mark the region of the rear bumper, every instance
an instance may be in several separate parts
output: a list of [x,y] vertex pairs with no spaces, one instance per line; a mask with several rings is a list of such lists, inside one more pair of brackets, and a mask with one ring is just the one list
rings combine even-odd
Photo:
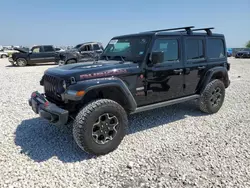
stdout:
[[41,117],[47,120],[51,123],[55,125],[65,125],[68,121],[69,116],[69,112],[48,101],[47,100],[43,95],[37,92],[33,92],[30,99],[28,100],[29,104],[32,108],[33,111]]

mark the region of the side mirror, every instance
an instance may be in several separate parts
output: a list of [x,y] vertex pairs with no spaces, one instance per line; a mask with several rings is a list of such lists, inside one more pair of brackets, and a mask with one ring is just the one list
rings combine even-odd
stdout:
[[152,52],[151,57],[151,62],[154,64],[162,63],[164,60],[164,52],[160,51],[155,51],[157,52]]

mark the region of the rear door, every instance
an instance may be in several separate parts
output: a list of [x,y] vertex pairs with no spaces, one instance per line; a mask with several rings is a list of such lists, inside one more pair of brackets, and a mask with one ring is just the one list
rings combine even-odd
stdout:
[[191,95],[196,93],[197,87],[201,78],[203,78],[207,68],[207,62],[205,46],[206,44],[205,36],[184,36],[184,46],[185,44],[184,50],[184,59],[185,63],[184,74],[184,78],[185,82],[184,87],[184,95],[186,96]]
[[43,46],[43,53],[44,61],[42,62],[55,62],[55,58],[56,52],[54,47],[50,45],[46,46]]

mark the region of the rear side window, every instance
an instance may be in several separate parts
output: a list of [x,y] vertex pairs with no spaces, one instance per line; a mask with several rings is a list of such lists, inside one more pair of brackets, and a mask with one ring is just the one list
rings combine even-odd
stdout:
[[225,56],[225,48],[224,43],[222,39],[211,39],[211,38],[207,40],[207,46],[208,58],[224,58]]
[[54,50],[52,46],[44,46],[43,49],[44,47],[44,52],[53,52]]
[[100,48],[98,44],[93,44],[93,50],[100,50]]
[[186,48],[187,60],[197,60],[205,58],[204,48],[203,45],[204,47],[203,40],[201,39],[187,39],[186,42]]

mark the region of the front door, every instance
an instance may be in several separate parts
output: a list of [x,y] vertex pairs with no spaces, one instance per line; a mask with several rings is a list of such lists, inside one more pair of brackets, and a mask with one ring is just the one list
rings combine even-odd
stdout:
[[146,90],[147,94],[145,103],[148,104],[174,99],[183,96],[184,77],[183,74],[184,65],[183,65],[181,49],[182,48],[181,43],[181,36],[171,37],[161,37],[156,39],[153,45],[152,51],[164,51],[164,62],[157,64],[155,64],[151,67],[146,67],[146,76],[145,80],[146,84]]
[[30,61],[33,63],[42,63],[44,61],[43,48],[39,46],[35,47],[34,46],[31,50],[31,52],[29,56],[30,57]]
[[89,61],[93,60],[93,59],[95,56],[92,46],[93,45],[87,44],[85,45],[83,45],[80,49],[80,57],[79,61],[85,62],[83,61]]

